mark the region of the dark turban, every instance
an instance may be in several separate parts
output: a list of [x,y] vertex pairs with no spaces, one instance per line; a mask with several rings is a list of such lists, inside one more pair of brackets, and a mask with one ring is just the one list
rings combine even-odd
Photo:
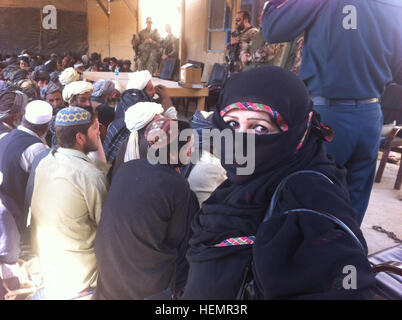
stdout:
[[18,112],[23,109],[24,109],[28,101],[26,95],[21,92],[17,91],[5,91],[1,93],[0,94],[0,120],[7,118],[11,115]]

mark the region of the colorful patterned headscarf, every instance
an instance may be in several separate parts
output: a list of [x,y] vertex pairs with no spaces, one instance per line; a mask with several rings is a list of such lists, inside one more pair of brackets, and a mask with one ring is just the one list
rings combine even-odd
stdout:
[[[268,113],[281,130],[275,134],[269,134],[255,135],[255,145],[253,149],[255,153],[255,170],[253,176],[237,176],[236,172],[238,167],[247,165],[225,165],[225,157],[232,157],[242,150],[233,150],[234,155],[224,153],[234,148],[221,148],[221,161],[223,166],[228,172],[228,178],[238,183],[247,181],[260,174],[281,168],[285,171],[289,170],[300,161],[307,161],[310,157],[308,149],[312,149],[317,140],[329,140],[333,134],[329,128],[321,124],[319,116],[313,109],[309,93],[302,81],[292,73],[279,67],[267,66],[232,75],[227,81],[219,99],[219,104],[214,116],[214,124],[218,129],[223,130],[231,127],[222,118],[231,110],[248,110]],[[234,132],[233,135],[245,135],[250,134]]]
[[244,110],[261,112],[265,112],[269,114],[273,120],[278,126],[279,128],[282,132],[286,132],[288,130],[288,126],[279,112],[268,106],[260,103],[242,102],[238,102],[230,105],[225,108],[221,111],[220,110],[220,114],[222,118],[228,113],[233,110]]

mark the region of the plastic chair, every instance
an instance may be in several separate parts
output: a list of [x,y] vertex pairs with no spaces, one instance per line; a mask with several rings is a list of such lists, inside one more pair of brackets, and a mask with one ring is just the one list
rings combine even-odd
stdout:
[[207,85],[209,89],[209,95],[206,100],[206,106],[208,110],[211,108],[215,108],[221,91],[227,78],[228,74],[228,70],[226,65],[224,64],[215,63],[214,65]]
[[392,247],[370,255],[368,258],[373,271],[376,275],[376,287],[375,292],[378,298],[389,300],[401,300],[402,298],[402,245],[398,245],[393,247]]
[[174,77],[178,67],[179,61],[178,59],[174,58],[168,58],[162,62],[162,65],[159,78],[166,80],[174,80]]
[[[386,89],[381,100],[381,106],[384,118],[383,132],[388,126],[388,132],[384,132],[386,136],[382,138],[382,142],[380,146],[380,150],[383,154],[375,179],[375,182],[380,182],[390,151],[402,154],[402,138],[401,134],[402,124],[402,86],[394,83],[391,83]],[[402,160],[401,162],[395,183],[394,188],[398,190],[401,188],[402,178]]]
[[[375,182],[380,183],[388,158],[390,151],[402,154],[402,138],[397,137],[398,132],[402,129],[401,127],[395,125],[383,142],[380,147],[380,149],[383,153],[375,178]],[[395,183],[394,185],[394,189],[400,190],[402,182],[402,160],[401,160]]]
[[382,97],[381,102],[381,106],[384,118],[384,124],[388,124],[396,121],[396,124],[400,126],[402,125],[402,85],[397,84],[393,83],[386,87],[386,89]]

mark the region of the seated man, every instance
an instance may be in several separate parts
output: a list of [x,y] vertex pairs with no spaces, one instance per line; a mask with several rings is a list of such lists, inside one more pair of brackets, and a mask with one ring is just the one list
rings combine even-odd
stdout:
[[[19,210],[16,205],[14,200],[7,196],[0,193],[0,268],[2,269],[4,265],[8,265],[11,267],[16,267],[18,258],[20,257],[21,250],[20,246],[21,236],[15,221],[14,217]],[[0,274],[0,300],[4,300],[7,291],[4,285],[7,281],[1,271]],[[11,279],[14,283],[14,287],[18,287],[18,285],[13,274],[8,277],[15,279]]]
[[28,97],[23,93],[19,91],[10,91],[6,90],[0,93],[0,139],[18,126],[21,122],[24,112],[26,106],[28,102]]
[[57,145],[57,141],[55,133],[55,128],[54,123],[56,114],[62,109],[69,105],[63,101],[62,93],[63,89],[60,86],[53,82],[50,82],[47,86],[42,89],[41,94],[44,100],[45,100],[52,106],[53,110],[53,116],[48,133],[46,137],[46,140],[49,146]]
[[114,108],[109,105],[109,97],[115,90],[115,85],[113,81],[109,80],[105,80],[101,79],[94,83],[94,90],[91,97],[91,101],[93,109],[97,111],[99,120],[99,122],[103,124],[106,129],[110,123],[114,120],[115,111]]
[[[128,109],[130,107],[139,102],[152,102],[161,103],[167,114],[165,114],[171,118],[177,118],[177,113],[174,107],[165,87],[161,85],[154,87],[152,83],[152,76],[147,70],[131,73],[130,75],[130,79],[127,84],[126,89],[123,93],[119,102],[117,105],[115,115],[115,119],[108,128],[105,140],[103,144],[107,161],[113,163],[122,143],[127,139],[131,132],[127,129],[124,119],[125,113]],[[155,94],[159,95],[160,99],[154,99]]]
[[95,255],[93,249],[96,231],[100,216],[102,205],[107,193],[108,187],[106,176],[109,167],[106,163],[94,162],[87,156],[89,152],[99,150],[99,124],[97,119],[84,109],[76,107],[69,107],[61,110],[57,115],[55,124],[57,139],[60,147],[41,160],[36,171],[31,207],[32,217],[32,242],[41,262],[44,281],[44,288],[35,298],[68,299],[76,297],[81,292],[96,286],[97,276],[97,269]]
[[80,75],[74,68],[70,67],[69,67],[65,69],[64,69],[59,76],[59,80],[62,86],[65,86],[72,82],[80,80]]
[[35,81],[40,89],[43,89],[50,81],[50,75],[48,72],[40,70],[36,70],[38,71],[34,71],[31,75],[31,80]]
[[145,149],[155,153],[159,152],[159,163],[153,164],[147,161],[147,155],[141,159],[133,160],[123,164],[115,175],[111,189],[102,211],[102,215],[95,242],[95,251],[99,269],[99,277],[94,299],[143,299],[170,288],[173,293],[180,294],[186,281],[188,265],[185,256],[187,250],[191,221],[198,208],[198,203],[185,178],[180,175],[180,167],[188,161],[191,154],[192,137],[182,142],[181,132],[188,127],[187,123],[166,118],[159,118],[148,125],[144,137],[148,143]]
[[[22,121],[22,125],[12,131],[0,140],[0,264],[9,264],[12,269],[18,269],[17,261],[20,257],[21,251],[29,251],[29,230],[27,227],[27,212],[24,207],[24,200],[27,181],[35,156],[47,149],[44,138],[47,132],[52,115],[52,107],[47,103],[43,101],[33,101],[27,105],[25,114]],[[10,289],[14,290],[18,288],[18,284],[16,283]],[[21,250],[24,245],[25,249]],[[2,275],[0,272],[0,279]]]
[[44,138],[49,128],[49,123],[52,117],[52,107],[46,102],[38,100],[29,103],[26,108],[26,111],[21,124],[18,128],[12,131],[0,140],[0,170],[1,174],[0,193],[9,197],[14,201],[19,211],[14,211],[14,216],[16,224],[21,234],[25,232],[27,221],[24,212],[24,203],[26,186],[29,174],[35,157],[48,148]]
[[79,107],[84,109],[91,113],[95,112],[91,103],[91,96],[94,88],[92,84],[88,82],[84,81],[74,81],[65,86],[63,90],[63,99],[71,106]]
[[122,62],[122,66],[119,71],[122,72],[132,72],[131,67],[131,61],[129,60],[125,60]]

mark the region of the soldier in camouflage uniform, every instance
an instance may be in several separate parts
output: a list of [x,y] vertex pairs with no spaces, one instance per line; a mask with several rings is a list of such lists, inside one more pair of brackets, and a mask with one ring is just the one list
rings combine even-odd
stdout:
[[251,20],[250,14],[246,11],[239,11],[236,15],[236,31],[232,33],[231,40],[230,44],[226,47],[225,53],[226,61],[228,62],[230,71],[231,73],[235,72],[239,72],[243,71],[244,66],[241,60],[241,56],[247,51],[254,36],[258,32],[257,28],[251,26],[250,22]]
[[281,58],[285,48],[285,43],[271,44],[265,42],[262,32],[263,31],[259,31],[254,37],[253,41],[246,47],[242,56],[241,59],[244,66],[243,71],[253,68],[268,65],[280,66]]
[[289,70],[297,75],[299,74],[300,69],[302,60],[302,56],[304,41],[304,34],[302,34],[290,42],[288,43],[288,47],[285,53],[281,66],[286,69]]
[[178,81],[179,79],[179,59],[178,61],[179,55],[179,39],[173,34],[171,29],[171,25],[167,24],[166,23],[165,30],[167,32],[167,36],[162,40],[161,45],[161,56],[162,54],[161,61],[160,70],[162,70],[162,65],[165,60],[173,58],[173,59],[177,59],[174,70],[173,76],[172,80]]
[[162,60],[164,60],[170,58],[175,58],[177,59],[179,55],[178,53],[179,49],[179,39],[173,35],[171,28],[171,25],[167,24],[165,29],[168,35],[162,41],[161,48],[162,46]]
[[152,30],[152,18],[148,17],[146,20],[147,26],[145,29],[141,30],[138,36],[134,36],[132,41],[133,47],[136,53],[137,70],[148,70],[152,75],[156,75],[158,69],[160,58],[161,38],[156,28]]
[[[245,45],[242,51],[241,60],[244,66],[243,71],[253,68],[268,65],[280,66],[298,75],[300,69],[304,37],[302,35],[289,42],[271,44],[265,41],[261,27],[260,31],[257,32],[249,45]],[[263,9],[259,17],[259,24],[261,26],[264,9]]]

